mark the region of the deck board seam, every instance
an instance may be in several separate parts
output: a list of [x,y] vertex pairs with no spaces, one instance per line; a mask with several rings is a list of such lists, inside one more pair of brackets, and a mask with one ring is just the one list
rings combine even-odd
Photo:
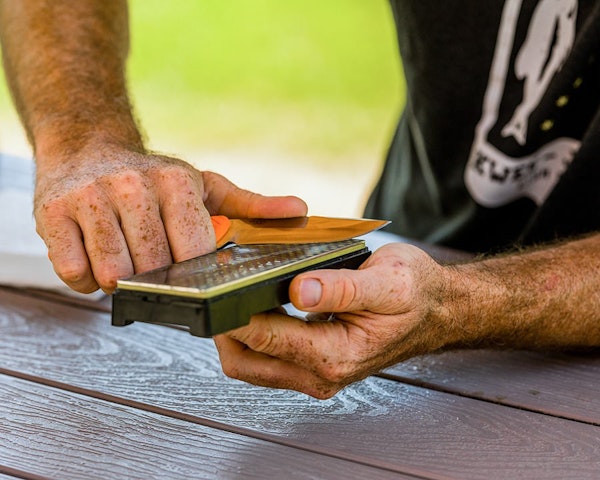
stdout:
[[511,403],[504,400],[483,397],[471,394],[467,392],[456,390],[458,389],[445,388],[438,384],[434,383],[394,374],[388,374],[380,371],[372,376],[409,385],[452,395],[459,397],[471,399],[505,407],[532,413],[539,414],[554,418],[575,422],[586,425],[596,426],[600,426],[600,422],[588,421],[570,416],[562,415],[538,408],[524,406]]
[[90,311],[105,313],[109,313],[113,310],[99,301],[81,299],[56,292],[34,289],[26,289],[4,285],[0,285],[0,289],[18,295],[32,298],[38,301],[45,301],[79,309]]
[[[42,377],[0,367],[0,374],[12,377],[53,388],[100,400],[175,419],[235,434],[313,453],[394,473],[407,475],[424,480],[451,480],[452,477],[443,476],[435,473],[408,467],[404,468],[381,461],[374,461],[357,455],[313,448],[309,445],[274,435],[264,433],[244,427],[238,427],[219,421],[184,413],[178,411],[141,402],[49,379]],[[43,477],[26,477],[27,480],[48,480]],[[3,468],[0,464],[0,473]]]
[[50,477],[42,476],[37,474],[26,472],[22,470],[6,466],[0,464],[0,474],[8,475],[17,479],[28,480],[54,480]]

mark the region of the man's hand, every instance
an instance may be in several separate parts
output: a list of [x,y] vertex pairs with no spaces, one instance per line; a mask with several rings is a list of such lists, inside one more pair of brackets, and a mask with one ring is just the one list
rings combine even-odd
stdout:
[[[249,325],[215,337],[224,372],[229,376],[259,385],[297,390],[318,398],[328,398],[347,385],[408,357],[435,350],[452,341],[454,335],[443,314],[445,310],[443,302],[446,278],[443,267],[421,250],[409,245],[395,244],[378,249],[357,271],[343,270],[324,270],[305,273],[295,278],[290,287],[291,300],[296,307],[304,311],[324,313],[321,317],[308,322],[279,313],[271,312],[253,316]],[[330,319],[328,312],[334,312]]]
[[215,249],[215,240],[209,214],[223,214],[232,217],[280,217],[306,215],[306,204],[295,197],[264,197],[238,188],[222,176],[208,172],[200,172],[181,160],[157,155],[149,155],[102,146],[92,149],[84,149],[68,160],[39,163],[53,168],[39,167],[35,200],[35,214],[38,232],[47,244],[50,258],[58,275],[71,288],[85,293],[101,288],[108,293],[114,290],[118,278],[203,254]]
[[419,248],[402,244],[391,244],[376,251],[358,271],[326,270],[307,272],[296,277],[290,287],[290,297],[295,307],[309,312],[334,313],[330,320],[307,322],[274,312],[254,316],[249,325],[215,337],[224,371],[227,375],[258,385],[298,390],[318,398],[328,398],[345,386],[393,364],[416,355],[454,348],[478,347],[538,349],[587,348],[600,346],[600,261],[600,235],[594,235],[543,248],[453,265],[440,265]]

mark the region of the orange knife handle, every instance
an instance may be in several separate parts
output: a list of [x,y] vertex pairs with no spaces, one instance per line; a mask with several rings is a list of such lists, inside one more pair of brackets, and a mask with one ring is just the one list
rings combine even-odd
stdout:
[[229,230],[231,225],[231,221],[225,216],[220,215],[216,216],[211,216],[211,220],[215,234],[217,244],[223,239]]

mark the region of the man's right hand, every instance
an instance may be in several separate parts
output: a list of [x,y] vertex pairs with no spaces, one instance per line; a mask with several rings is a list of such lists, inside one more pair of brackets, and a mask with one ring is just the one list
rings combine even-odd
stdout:
[[59,277],[74,290],[87,293],[100,289],[108,293],[114,290],[117,279],[207,253],[215,249],[214,233],[210,221],[210,214],[221,214],[233,217],[258,217],[271,218],[301,216],[306,214],[306,204],[297,197],[266,197],[238,188],[222,176],[209,172],[200,172],[186,162],[165,156],[145,154],[105,147],[84,149],[68,159],[39,162],[34,209],[38,232],[46,243],[49,257]]

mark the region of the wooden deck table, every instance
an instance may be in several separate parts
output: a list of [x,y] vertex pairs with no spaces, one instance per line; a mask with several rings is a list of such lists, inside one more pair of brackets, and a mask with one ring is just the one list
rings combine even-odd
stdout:
[[181,330],[141,323],[122,328],[110,326],[109,303],[87,304],[35,292],[2,287],[0,291],[0,479],[194,479],[198,478],[339,479],[600,479],[600,354],[548,354],[521,352],[463,351],[415,358],[351,386],[330,400],[318,401],[298,393],[255,387],[224,377],[212,340],[194,337]]

